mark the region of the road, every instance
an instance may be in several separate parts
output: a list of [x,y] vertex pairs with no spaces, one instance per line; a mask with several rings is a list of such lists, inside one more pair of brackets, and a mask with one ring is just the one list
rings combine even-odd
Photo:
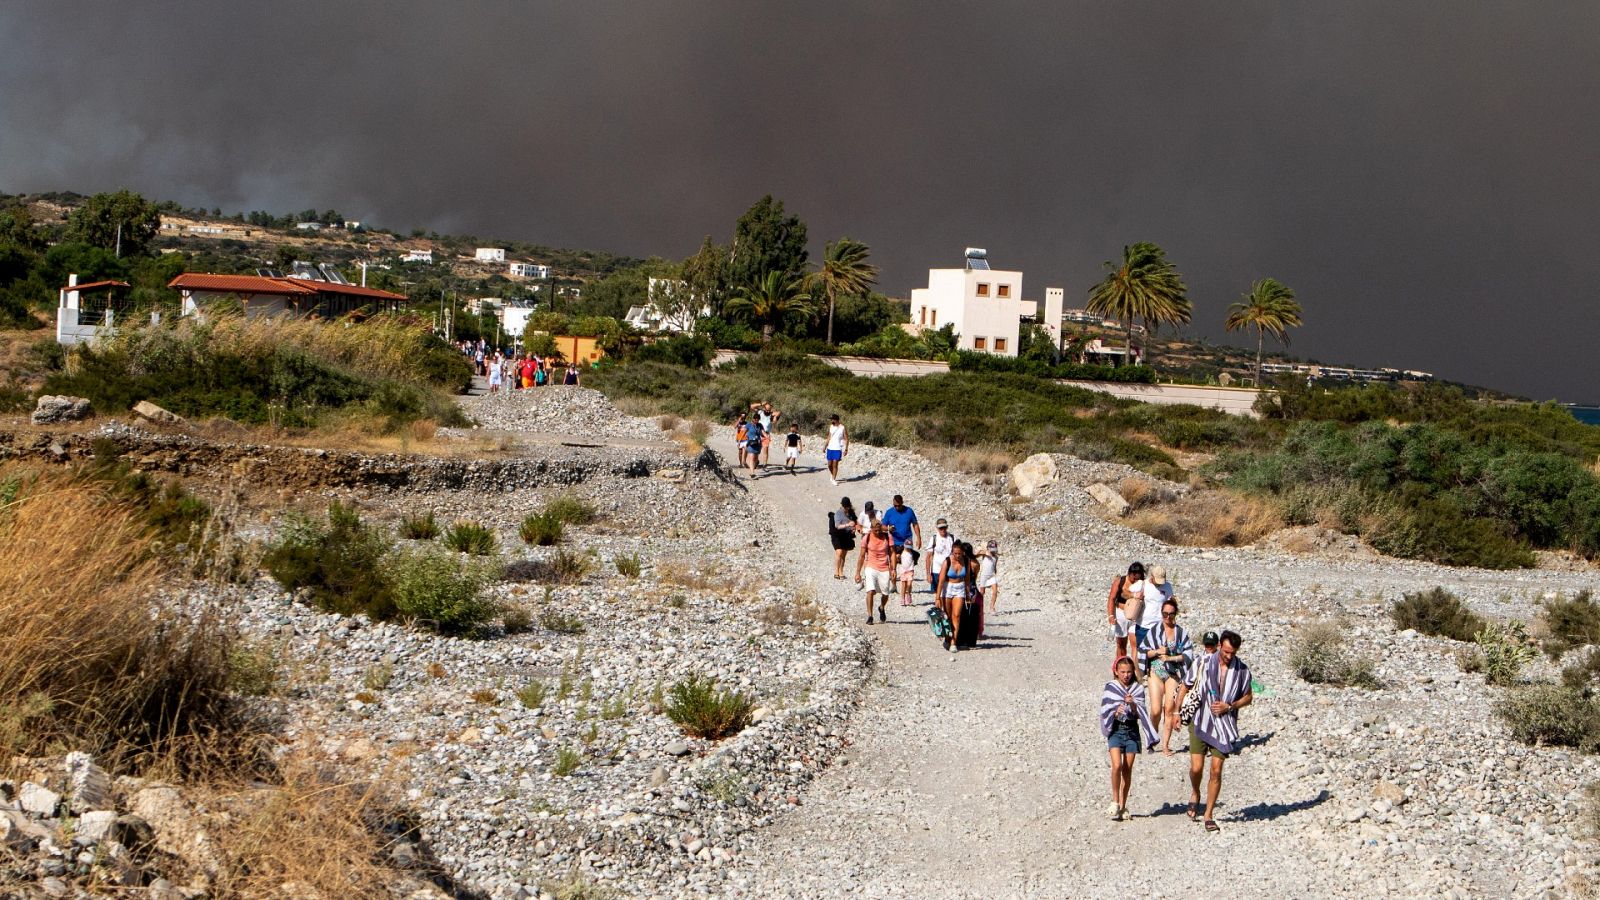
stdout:
[[[1108,893],[1163,896],[1223,887],[1209,874],[1216,863],[1234,870],[1225,890],[1239,896],[1278,896],[1311,872],[1292,848],[1293,815],[1267,814],[1257,801],[1266,800],[1264,749],[1230,761],[1219,819],[1224,831],[1211,836],[1186,818],[1187,755],[1143,754],[1136,766],[1130,822],[1110,822],[1106,749],[1095,716],[1109,661],[1103,616],[1105,584],[1065,573],[1104,571],[1108,580],[1120,561],[1080,559],[1065,567],[1022,555],[1006,559],[1002,614],[989,623],[990,640],[951,659],[931,636],[924,617],[931,596],[918,592],[914,610],[890,601],[890,623],[870,626],[880,664],[850,733],[851,749],[813,784],[800,807],[775,823],[743,862],[756,897],[1074,897]],[[840,491],[820,473],[758,477],[748,482],[772,515],[780,542],[803,583],[844,611],[852,627],[863,627],[864,601],[851,582],[833,580],[828,539],[820,524]],[[857,484],[849,489],[860,496],[888,496],[899,484]]]

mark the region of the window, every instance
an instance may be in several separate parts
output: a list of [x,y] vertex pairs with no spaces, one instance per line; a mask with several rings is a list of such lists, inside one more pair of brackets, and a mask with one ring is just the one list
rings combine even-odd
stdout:
[[1001,298],[1006,298],[1010,296],[1010,285],[1006,284],[1001,284],[997,286],[997,296]]
[[986,350],[987,346],[987,339],[983,337],[974,337],[974,349],[979,351]]
[[990,285],[987,283],[977,283],[976,296],[984,297],[989,296],[990,290]]
[[1007,338],[996,337],[994,343],[994,350],[998,353],[1004,353],[1007,349]]

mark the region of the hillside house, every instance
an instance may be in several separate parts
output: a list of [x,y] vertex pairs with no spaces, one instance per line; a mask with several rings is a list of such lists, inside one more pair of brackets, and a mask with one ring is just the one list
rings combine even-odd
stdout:
[[221,304],[237,303],[247,317],[287,314],[336,318],[357,312],[391,311],[400,309],[407,300],[406,296],[372,288],[299,277],[288,278],[244,275],[223,275],[204,273],[184,273],[173,279],[168,286],[180,291],[182,315],[203,315],[207,308]]
[[513,262],[509,264],[508,273],[513,276],[540,279],[546,279],[550,277],[550,266],[523,262]]
[[506,250],[502,248],[484,248],[480,247],[475,249],[475,260],[482,262],[493,262],[504,263],[506,260]]
[[119,315],[130,312],[125,292],[131,287],[127,282],[108,280],[79,284],[77,274],[71,274],[67,285],[58,290],[57,337],[58,343],[69,346],[90,341],[100,334],[102,329],[109,329],[114,326]]
[[[985,249],[967,248],[963,268],[929,269],[929,286],[911,291],[911,325],[913,329],[939,329],[950,323],[958,337],[958,349],[1007,356],[1017,356],[1021,321],[1038,315],[1038,302],[1022,299],[1023,272],[991,269]],[[1054,335],[1059,340],[1060,307],[1062,292],[1058,289],[1047,289],[1045,322],[1055,321]]]
[[409,249],[400,257],[400,261],[406,263],[426,263],[431,264],[434,260],[432,249]]

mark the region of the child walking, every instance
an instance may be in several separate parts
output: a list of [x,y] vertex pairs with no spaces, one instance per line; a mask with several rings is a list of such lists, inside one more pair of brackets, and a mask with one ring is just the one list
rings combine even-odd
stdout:
[[916,568],[916,552],[907,545],[903,549],[899,560],[898,575],[901,597],[901,605],[905,607],[913,606],[912,589]]

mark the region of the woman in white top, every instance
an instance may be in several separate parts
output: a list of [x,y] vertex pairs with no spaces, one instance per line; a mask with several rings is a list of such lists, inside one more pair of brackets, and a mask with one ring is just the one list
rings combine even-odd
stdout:
[[830,417],[828,439],[825,450],[825,454],[832,483],[837,486],[839,475],[839,468],[843,457],[847,454],[849,441],[846,428],[841,421],[839,416],[835,414]]
[[498,393],[502,380],[503,373],[500,359],[497,353],[489,362],[487,372],[489,391],[490,395]]
[[991,540],[976,552],[979,559],[979,570],[977,578],[977,587],[985,596],[988,614],[996,613],[1000,579],[998,575],[998,560],[999,554],[997,541]]

